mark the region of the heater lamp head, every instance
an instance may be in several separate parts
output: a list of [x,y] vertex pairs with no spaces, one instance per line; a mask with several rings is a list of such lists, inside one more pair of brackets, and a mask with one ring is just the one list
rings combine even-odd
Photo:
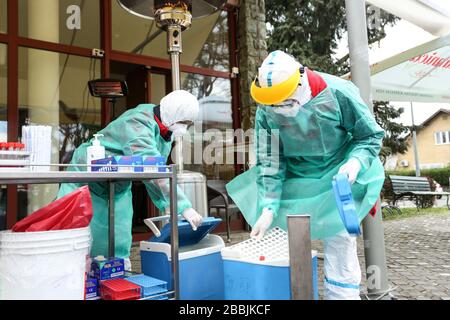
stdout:
[[120,5],[126,10],[134,15],[144,18],[154,20],[156,11],[165,6],[175,6],[184,8],[192,14],[192,18],[201,18],[212,14],[224,6],[228,2],[225,0],[157,0],[117,0]]
[[119,98],[127,96],[128,92],[128,88],[125,81],[110,79],[99,79],[95,80],[92,80],[88,82],[89,89],[92,96],[102,98]]

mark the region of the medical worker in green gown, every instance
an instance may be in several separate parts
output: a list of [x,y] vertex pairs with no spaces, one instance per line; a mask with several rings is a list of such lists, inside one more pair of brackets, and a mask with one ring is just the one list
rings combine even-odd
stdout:
[[[171,150],[174,136],[181,136],[187,132],[188,125],[197,118],[199,110],[199,104],[197,99],[187,91],[179,90],[171,93],[161,100],[160,105],[142,104],[133,109],[127,111],[98,133],[104,135],[100,142],[105,148],[106,156],[126,156],[163,157],[167,159]],[[132,220],[133,214],[131,182],[116,183],[115,194],[115,256],[125,259],[126,269],[130,269],[130,250],[132,242]],[[91,250],[91,256],[108,255],[108,207],[109,197],[108,186],[103,183],[89,183],[93,203],[94,215],[90,225],[93,238],[93,244]],[[170,206],[170,199],[169,182],[165,179],[160,180],[144,181],[147,191],[153,202],[162,212]],[[202,216],[194,210],[191,203],[178,187],[178,211],[191,225],[194,230],[202,223]],[[74,152],[71,164],[86,164],[86,150],[91,144],[91,140],[79,146]],[[58,198],[63,196],[80,187],[82,184],[67,183],[61,185]],[[86,171],[85,167],[69,169],[77,171]]]
[[324,239],[325,299],[359,299],[361,274],[357,253],[356,238],[348,234],[340,217],[332,189],[332,178],[339,173],[347,174],[352,185],[353,195],[360,221],[368,214],[377,201],[384,179],[384,171],[378,156],[385,132],[376,122],[369,109],[360,96],[357,87],[350,82],[331,75],[315,72],[303,67],[295,58],[281,51],[276,51],[269,54],[262,64],[251,88],[251,95],[258,104],[255,122],[256,165],[227,184],[228,192],[252,227],[251,237],[261,238],[269,228],[278,227],[287,230],[287,214],[310,214],[312,239]]

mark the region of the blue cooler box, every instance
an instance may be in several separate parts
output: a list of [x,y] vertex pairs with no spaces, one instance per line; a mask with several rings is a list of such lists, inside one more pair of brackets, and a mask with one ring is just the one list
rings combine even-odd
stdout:
[[[183,221],[179,222],[179,257],[180,299],[185,300],[224,300],[223,265],[221,255],[221,251],[225,246],[224,242],[220,236],[208,234],[222,221],[220,219],[210,218],[205,218],[203,224],[194,232],[187,221]],[[166,224],[161,231],[161,236],[157,238],[153,237],[150,241],[142,241],[140,245],[141,265],[142,271],[145,275],[168,282],[168,289],[173,291],[171,261],[170,229],[170,224]]]
[[[250,239],[236,245],[222,249],[221,255],[223,259],[225,300],[291,300],[290,278],[289,255],[288,240],[287,233],[280,229],[274,228],[261,240]],[[317,252],[312,250],[313,278],[314,299],[318,301],[318,277]]]

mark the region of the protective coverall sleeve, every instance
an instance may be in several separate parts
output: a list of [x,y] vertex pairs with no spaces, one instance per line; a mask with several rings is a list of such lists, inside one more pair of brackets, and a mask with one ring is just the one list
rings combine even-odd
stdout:
[[359,160],[364,171],[370,167],[372,162],[378,155],[381,149],[384,130],[378,125],[366,104],[363,101],[356,86],[350,83],[350,87],[346,90],[337,90],[336,94],[339,104],[342,117],[341,124],[352,136],[352,146],[350,150],[349,158],[355,158]]
[[263,111],[259,109],[256,115],[255,132],[256,163],[257,169],[258,201],[258,206],[259,214],[265,208],[271,209],[275,217],[278,215],[283,185],[285,179],[286,169],[286,162],[283,153],[282,145],[278,130],[270,129]]
[[[138,117],[129,117],[124,125],[127,127],[132,128],[135,134],[131,137],[129,136],[123,144],[123,151],[125,155],[134,155],[146,157],[157,157],[162,156],[157,147],[156,138],[148,126],[148,119],[141,119]],[[164,211],[170,204],[170,187],[168,179],[161,179],[159,180],[144,181],[147,191],[154,204],[159,210]],[[177,213],[181,214],[185,209],[192,208],[192,204],[187,198],[183,191],[177,186]]]

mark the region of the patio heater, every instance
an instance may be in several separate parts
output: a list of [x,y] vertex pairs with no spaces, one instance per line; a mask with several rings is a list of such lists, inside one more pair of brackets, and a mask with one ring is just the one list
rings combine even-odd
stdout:
[[[182,52],[182,32],[190,28],[193,19],[205,17],[214,13],[224,6],[228,0],[123,0],[117,0],[121,7],[122,7],[130,13],[139,17],[156,21],[157,27],[167,32],[167,42],[168,52],[171,62],[172,84],[173,91],[181,89],[180,72],[180,55]],[[202,173],[184,171],[183,165],[182,144],[182,137],[176,138],[176,162],[178,175],[178,184],[183,190],[192,203],[194,208],[205,217],[208,215],[207,195],[206,186],[206,178]]]

